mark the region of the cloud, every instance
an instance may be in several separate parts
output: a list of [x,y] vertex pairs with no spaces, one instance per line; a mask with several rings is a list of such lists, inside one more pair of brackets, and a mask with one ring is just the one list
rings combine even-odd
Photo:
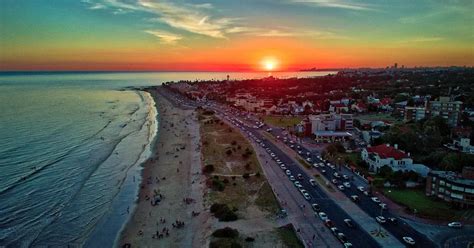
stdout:
[[414,37],[402,40],[398,43],[420,43],[431,42],[435,42],[445,40],[445,38],[443,37],[436,37],[438,36],[430,37],[425,37],[422,36],[418,37]]
[[170,33],[165,31],[157,30],[145,30],[145,32],[154,36],[160,39],[161,42],[168,44],[173,44],[182,39],[182,36],[175,34]]
[[376,9],[369,5],[365,4],[355,3],[350,1],[336,0],[290,0],[290,2],[295,3],[299,3],[311,5],[319,7],[334,8],[346,9],[350,10],[363,11],[375,11]]

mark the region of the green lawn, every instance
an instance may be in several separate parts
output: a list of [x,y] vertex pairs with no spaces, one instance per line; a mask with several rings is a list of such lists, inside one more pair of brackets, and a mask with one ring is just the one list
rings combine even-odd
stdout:
[[288,226],[284,226],[277,229],[277,232],[286,247],[290,247],[295,248],[304,247],[304,246],[297,236],[294,229],[292,225],[291,224]]
[[412,214],[414,209],[416,209],[419,216],[434,219],[440,219],[449,220],[456,216],[457,212],[450,207],[448,203],[436,200],[426,196],[423,190],[408,189],[403,190],[393,189],[389,190],[385,190],[385,195],[392,199],[392,200],[409,208]]
[[368,114],[358,115],[353,118],[358,119],[364,123],[369,122],[383,120],[381,121],[386,121],[394,123],[398,123],[401,121],[397,119],[389,114],[381,113],[375,113],[371,114]]
[[286,128],[287,126],[292,127],[297,124],[299,124],[302,120],[304,118],[297,116],[293,117],[275,116],[264,116],[263,119],[265,123],[270,125],[273,126],[279,127]]

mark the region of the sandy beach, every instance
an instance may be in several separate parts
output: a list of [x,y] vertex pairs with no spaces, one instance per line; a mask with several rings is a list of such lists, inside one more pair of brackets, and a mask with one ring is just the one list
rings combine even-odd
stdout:
[[205,215],[210,213],[203,212],[203,202],[204,178],[201,174],[199,125],[197,121],[195,111],[191,109],[186,109],[174,104],[160,94],[161,89],[147,89],[155,101],[158,109],[159,129],[152,156],[144,164],[143,176],[137,203],[133,211],[129,210],[130,217],[129,221],[121,233],[118,247],[196,247],[203,246],[205,241],[202,230],[202,224],[208,219]]

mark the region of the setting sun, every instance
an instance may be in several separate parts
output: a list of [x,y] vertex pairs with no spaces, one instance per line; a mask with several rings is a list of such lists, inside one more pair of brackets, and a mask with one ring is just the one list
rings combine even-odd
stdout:
[[263,60],[262,63],[264,70],[269,71],[275,70],[277,66],[277,61],[273,58],[267,58]]

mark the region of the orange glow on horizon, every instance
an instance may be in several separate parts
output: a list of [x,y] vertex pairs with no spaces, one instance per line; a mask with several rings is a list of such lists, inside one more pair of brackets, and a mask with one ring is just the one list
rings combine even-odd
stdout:
[[277,69],[278,67],[278,63],[277,59],[276,59],[272,57],[266,57],[268,58],[264,58],[261,63],[264,70],[267,71],[273,71]]

